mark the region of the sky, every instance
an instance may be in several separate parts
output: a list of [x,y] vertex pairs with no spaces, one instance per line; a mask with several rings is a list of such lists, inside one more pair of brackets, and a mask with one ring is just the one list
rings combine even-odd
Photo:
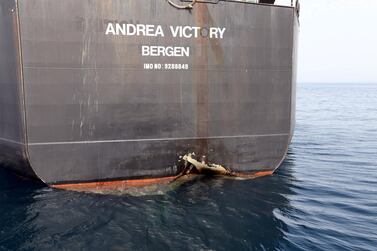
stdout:
[[326,83],[377,83],[377,0],[301,0],[301,6],[298,71],[297,82]]

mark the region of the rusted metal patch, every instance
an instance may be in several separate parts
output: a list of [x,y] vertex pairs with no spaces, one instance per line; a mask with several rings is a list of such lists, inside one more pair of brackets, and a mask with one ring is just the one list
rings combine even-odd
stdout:
[[51,185],[51,187],[59,189],[81,192],[85,192],[101,194],[105,194],[122,195],[126,194],[134,196],[155,195],[164,194],[168,191],[172,190],[184,183],[194,180],[198,177],[203,176],[217,176],[243,180],[272,175],[274,171],[267,171],[248,173],[240,173],[234,172],[228,168],[218,164],[206,163],[204,159],[198,161],[194,152],[181,157],[184,162],[185,167],[181,173],[176,176],[156,178],[128,180],[109,181],[65,184],[59,184]]

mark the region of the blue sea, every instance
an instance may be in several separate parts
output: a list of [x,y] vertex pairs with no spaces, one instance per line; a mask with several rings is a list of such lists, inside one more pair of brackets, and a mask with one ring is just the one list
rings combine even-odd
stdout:
[[0,250],[327,250],[377,250],[377,85],[369,84],[298,84],[297,123],[294,138],[285,161],[274,176],[245,181],[215,178],[203,178],[193,182],[188,182],[158,195],[133,196],[129,195],[102,195],[55,190],[15,176],[0,168]]

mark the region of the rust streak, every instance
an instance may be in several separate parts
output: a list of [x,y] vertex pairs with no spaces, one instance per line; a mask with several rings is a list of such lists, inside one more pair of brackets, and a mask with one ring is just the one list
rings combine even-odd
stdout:
[[[208,120],[209,118],[209,90],[208,67],[208,39],[199,36],[196,41],[198,46],[200,49],[200,55],[197,56],[195,62],[195,66],[201,69],[196,72],[195,80],[195,84],[197,101],[197,136],[204,139],[198,140],[198,152],[203,155],[207,155],[208,151],[208,140],[205,138],[209,136]],[[209,13],[208,9],[207,4],[198,4],[194,11],[194,15],[195,21],[197,26],[202,27],[208,26],[209,20]]]
[[76,183],[68,184],[61,184],[51,185],[51,187],[60,189],[80,191],[94,189],[105,190],[120,189],[124,189],[134,187],[140,187],[153,185],[160,184],[167,184],[174,180],[178,176],[169,176],[171,177],[153,178],[146,179],[128,180],[107,181],[99,182]]
[[236,174],[238,178],[252,179],[260,177],[272,175],[275,172],[273,171],[259,171],[261,172],[247,173],[238,173]]
[[[197,174],[189,174],[182,176],[174,176],[158,178],[141,179],[133,180],[122,180],[114,181],[94,182],[80,183],[64,184],[59,184],[51,185],[51,187],[59,189],[77,191],[83,191],[106,190],[115,190],[131,188],[139,187],[143,187],[155,185],[164,185],[169,184],[173,182],[178,178],[191,177]],[[252,179],[270,175],[274,173],[273,171],[259,171],[261,172],[245,173],[238,173],[231,177],[247,179]]]

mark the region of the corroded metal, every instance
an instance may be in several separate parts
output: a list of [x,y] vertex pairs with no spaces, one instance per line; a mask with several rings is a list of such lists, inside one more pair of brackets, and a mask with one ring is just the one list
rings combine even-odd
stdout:
[[[84,182],[97,183],[130,179],[177,177],[184,168],[178,157],[191,152],[204,156],[209,163],[218,163],[239,174],[272,173],[283,160],[293,133],[295,108],[296,37],[298,25],[295,8],[226,1],[220,1],[216,4],[197,2],[192,10],[178,10],[163,0],[108,0],[79,1],[75,0],[17,0],[0,1],[0,64],[0,103],[0,163],[21,173],[37,177],[50,185],[72,184]],[[166,36],[109,35],[108,24],[161,25]],[[157,52],[169,48],[189,48],[190,56],[142,56],[142,46],[155,46]],[[193,38],[174,37],[168,32],[170,26],[201,27],[200,36]],[[223,38],[219,33],[208,35],[210,27],[224,31]],[[170,69],[169,65],[180,65],[185,69]],[[148,64],[158,67],[149,70]]]

